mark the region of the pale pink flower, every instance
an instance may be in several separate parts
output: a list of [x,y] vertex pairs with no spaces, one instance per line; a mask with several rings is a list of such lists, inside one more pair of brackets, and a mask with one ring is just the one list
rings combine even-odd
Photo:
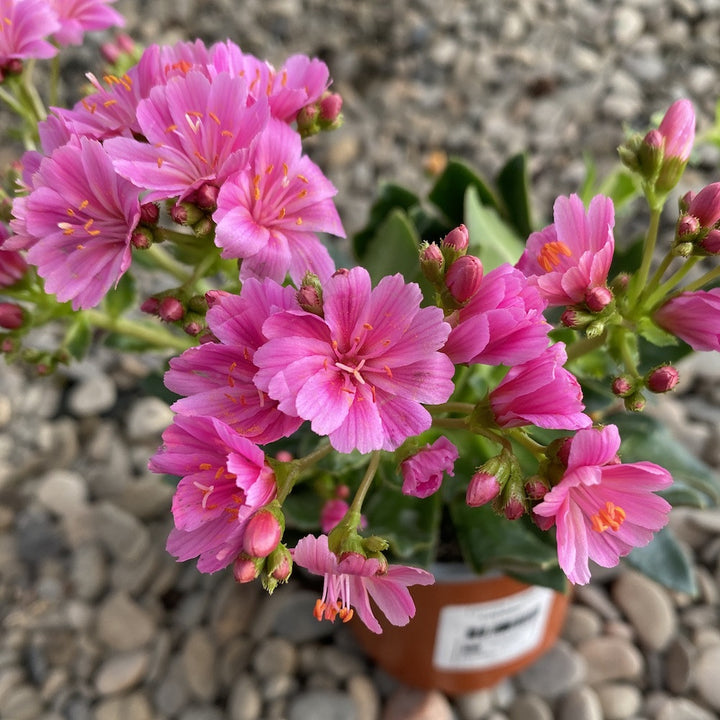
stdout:
[[512,367],[500,383],[489,394],[490,404],[498,425],[508,428],[530,425],[546,428],[574,430],[591,425],[592,421],[583,411],[582,390],[576,378],[563,367],[567,359],[564,343],[559,342],[547,348],[539,357]]
[[579,430],[570,442],[566,471],[559,483],[551,489],[533,511],[539,517],[554,519],[556,525],[559,564],[571,582],[583,585],[590,580],[589,558],[605,568],[614,566],[635,547],[647,545],[655,533],[667,523],[671,505],[653,492],[671,486],[672,478],[666,470],[652,462],[621,463],[616,456],[621,443],[617,427],[610,425],[601,429],[587,428]]
[[551,328],[543,314],[546,305],[537,290],[520,271],[504,263],[484,276],[478,290],[464,307],[448,319],[453,328],[443,350],[455,364],[466,363],[496,365],[500,364],[511,365],[528,360],[542,353],[549,343],[548,332]]
[[569,197],[559,196],[554,203],[554,223],[541,230],[530,235],[524,252],[516,265],[537,287],[550,306],[574,305],[584,302],[587,291],[597,286],[605,286],[614,251],[614,207],[611,199],[601,195],[596,196],[591,200],[587,213],[578,195],[573,194]]
[[434,583],[434,576],[423,569],[398,565],[388,565],[375,558],[367,558],[357,553],[347,553],[338,559],[329,549],[327,535],[314,536],[308,535],[300,540],[293,552],[293,561],[313,573],[325,577],[322,595],[316,603],[314,614],[319,621],[324,618],[332,621],[338,616],[344,621],[349,621],[356,611],[359,618],[372,632],[381,633],[382,629],[373,612],[369,601],[370,597],[390,623],[397,626],[405,626],[415,614],[415,606],[407,587],[414,585],[429,585]]
[[116,0],[50,0],[50,4],[57,14],[60,25],[60,29],[54,32],[54,39],[61,45],[77,45],[82,43],[84,32],[103,30],[114,26],[121,27],[125,24],[123,16],[108,5]]
[[181,201],[202,185],[209,182],[219,186],[232,174],[246,166],[248,147],[265,125],[268,115],[267,103],[258,102],[247,108],[247,86],[243,79],[222,72],[210,81],[201,71],[193,69],[184,74],[172,77],[167,84],[154,87],[147,98],[140,101],[137,108],[138,125],[147,143],[124,137],[111,138],[105,142],[106,149],[113,158],[117,170],[139,187],[148,189],[145,202],[179,196]]
[[167,550],[180,561],[199,556],[197,566],[200,571],[212,573],[231,564],[243,548],[244,531],[249,520],[258,510],[273,500],[276,494],[275,478],[261,449],[216,418],[175,416],[173,424],[163,432],[163,445],[149,461],[152,472],[181,476],[172,504],[175,527],[168,538]]
[[172,410],[185,415],[204,415],[218,418],[242,435],[261,445],[292,434],[302,422],[301,418],[288,416],[278,410],[277,403],[254,385],[253,378],[258,369],[254,362],[255,351],[267,340],[262,332],[263,322],[274,313],[298,307],[293,288],[281,286],[271,280],[259,281],[252,279],[244,283],[240,295],[222,294],[215,297],[213,304],[206,316],[208,328],[218,340],[188,349],[181,355],[172,359],[164,380],[170,390],[185,397],[172,404]]
[[449,330],[439,307],[420,308],[421,291],[415,283],[406,284],[401,275],[385,276],[373,290],[369,274],[362,266],[334,274],[323,286],[324,318],[301,310],[273,314],[262,327],[269,341],[257,350],[253,361],[260,369],[255,378],[258,387],[279,402],[279,410],[309,420],[314,433],[328,436],[333,447],[342,453],[356,449],[363,453],[378,449],[394,450],[406,439],[430,428],[431,416],[421,403],[436,404],[447,401],[453,390],[454,365],[440,351]]
[[0,56],[0,68],[12,60],[34,58],[46,59],[56,55],[58,49],[45,39],[59,29],[58,17],[46,0],[0,0]]
[[404,494],[424,498],[434,494],[441,486],[444,473],[454,477],[454,464],[458,457],[458,451],[455,445],[445,437],[441,436],[431,444],[428,444],[400,463],[400,470],[403,477],[403,483],[402,490]]
[[708,291],[702,290],[682,293],[663,304],[653,315],[653,319],[659,326],[688,343],[694,350],[703,351],[720,350],[720,288],[714,288]]
[[242,259],[239,278],[268,277],[281,283],[288,272],[298,286],[307,272],[312,272],[322,280],[327,279],[335,270],[334,262],[316,234],[324,231],[344,238],[343,227],[332,199],[337,191],[312,161],[303,154],[300,136],[286,124],[271,119],[254,148],[247,167],[229,179],[220,189],[213,218],[217,224],[215,242],[222,250],[222,257]]
[[664,159],[677,158],[684,163],[688,161],[694,141],[696,120],[692,104],[688,99],[680,99],[672,103],[666,112],[658,128],[659,132],[663,139],[663,151]]
[[28,249],[27,260],[38,268],[38,272],[45,280],[45,288],[62,302],[71,300],[74,309],[92,307],[98,304],[110,288],[114,286],[129,267],[131,260],[131,236],[139,221],[140,207],[137,188],[116,174],[110,159],[99,142],[85,138],[57,149],[42,161],[33,181],[34,187],[25,204],[25,224],[28,235],[35,240]]

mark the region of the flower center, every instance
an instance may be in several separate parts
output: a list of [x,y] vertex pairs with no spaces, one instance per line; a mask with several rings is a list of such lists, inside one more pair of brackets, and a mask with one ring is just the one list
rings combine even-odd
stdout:
[[341,370],[348,373],[353,375],[358,382],[363,385],[365,384],[365,380],[360,374],[360,372],[364,366],[365,362],[365,357],[353,368],[352,366],[336,361],[335,366]]
[[571,257],[572,253],[569,247],[564,243],[560,241],[552,241],[543,245],[537,257],[538,264],[547,272],[550,272],[560,264],[562,256]]
[[333,622],[338,615],[344,624],[352,619],[354,612],[350,605],[350,588],[349,577],[343,574],[337,575],[326,573],[324,577],[324,584],[322,597],[317,600],[313,612],[314,617],[320,622],[323,618]]
[[591,517],[592,529],[601,533],[609,529],[616,531],[619,529],[626,517],[626,513],[621,507],[615,506],[612,502],[608,501],[603,508],[599,510],[596,514]]

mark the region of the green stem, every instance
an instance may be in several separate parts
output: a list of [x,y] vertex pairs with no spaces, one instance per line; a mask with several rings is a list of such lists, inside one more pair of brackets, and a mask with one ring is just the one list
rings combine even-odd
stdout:
[[652,295],[657,288],[663,275],[675,258],[672,252],[668,252],[655,272],[649,282],[645,290],[642,294],[646,297]]
[[460,414],[468,415],[472,412],[475,406],[471,403],[452,401],[434,406],[427,406],[426,408],[431,415],[438,415],[442,413],[449,412],[462,413]]
[[147,249],[140,251],[151,257],[156,266],[164,270],[185,284],[192,282],[193,276],[185,265],[176,260],[160,246],[153,244]]
[[372,452],[365,474],[349,508],[348,513],[354,512],[360,514],[365,497],[371,485],[380,463],[381,451],[376,450]]
[[467,418],[433,418],[431,427],[451,429],[467,429]]
[[584,355],[602,346],[606,339],[606,333],[602,332],[599,336],[590,338],[582,338],[573,342],[566,347],[568,362],[575,360]]
[[657,288],[645,301],[645,306],[652,309],[657,303],[685,277],[700,259],[697,255],[686,260],[683,266],[678,269],[668,280]]
[[634,377],[636,378],[640,376],[635,362],[633,358],[628,343],[632,333],[625,329],[618,330],[622,333],[619,344],[621,357],[626,371]]
[[312,466],[331,452],[333,448],[327,440],[324,440],[318,447],[318,448],[306,455],[293,461],[298,471],[301,472]]
[[49,103],[50,106],[54,106],[58,105],[59,99],[60,60],[60,55],[56,54],[51,60],[50,67],[50,80]]
[[628,299],[631,306],[635,304],[642,290],[645,286],[654,254],[658,234],[661,212],[661,208],[651,207],[650,222],[645,240],[641,265],[635,278]]
[[506,431],[514,441],[529,451],[536,459],[541,460],[545,458],[546,447],[532,439],[522,428],[515,428]]
[[720,277],[720,266],[718,266],[704,274],[696,280],[679,289],[678,292],[691,292],[700,289],[705,285]]
[[96,327],[140,340],[155,348],[182,352],[194,345],[190,338],[176,335],[157,325],[148,325],[122,318],[114,318],[102,311],[95,309],[88,309],[82,311],[89,322]]
[[30,106],[38,122],[47,118],[47,111],[44,104],[32,79],[34,69],[36,60],[33,57],[26,65],[21,77],[21,81],[20,86],[27,99]]

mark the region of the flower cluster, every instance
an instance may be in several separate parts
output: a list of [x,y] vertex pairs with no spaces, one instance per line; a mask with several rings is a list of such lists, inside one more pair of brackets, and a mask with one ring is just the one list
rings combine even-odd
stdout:
[[[228,41],[208,47],[199,41],[136,50],[125,37],[104,51],[111,66],[72,107],[46,111],[35,101],[13,107],[27,122],[28,150],[6,180],[15,182],[0,224],[0,347],[7,358],[27,361],[44,373],[90,349],[93,327],[141,347],[171,352],[163,382],[176,396],[173,421],[149,464],[152,471],[178,477],[167,550],[181,561],[196,558],[201,573],[230,567],[239,583],[259,578],[269,592],[288,580],[296,564],[324,578],[315,617],[348,621],[355,615],[374,633],[382,630],[369,599],[391,624],[405,625],[416,611],[408,587],[433,583],[412,544],[428,550],[447,540],[459,545],[466,561],[479,570],[476,524],[495,522],[494,538],[524,527],[534,541],[555,546],[563,582],[588,583],[591,561],[610,567],[666,525],[671,505],[659,494],[673,483],[668,471],[647,459],[621,462],[621,432],[612,412],[642,410],[648,394],[672,390],[679,376],[670,362],[645,368],[638,336],[660,346],[678,338],[698,350],[719,350],[718,289],[704,289],[719,273],[714,269],[681,286],[694,264],[720,252],[720,194],[717,183],[683,197],[674,240],[652,275],[662,204],[684,171],[694,139],[695,116],[687,100],[674,103],[657,129],[628,140],[620,154],[650,204],[651,221],[640,265],[609,277],[615,259],[615,209],[608,195],[558,197],[551,225],[531,233],[512,261],[488,261],[483,249],[505,240],[475,236],[445,207],[404,262],[394,262],[403,244],[390,237],[356,246],[359,263],[337,268],[329,247],[346,234],[333,200],[337,190],[305,152],[306,137],[340,126],[342,104],[323,61],[296,54],[277,69]],[[29,83],[20,60],[51,57],[59,47],[122,20],[105,2],[3,0],[2,81]],[[51,320],[65,329],[55,351],[32,347],[32,329]],[[457,524],[455,537],[441,537],[440,523],[418,524],[423,502],[437,521],[445,502]],[[607,406],[587,408],[583,390],[588,379],[606,388]]]

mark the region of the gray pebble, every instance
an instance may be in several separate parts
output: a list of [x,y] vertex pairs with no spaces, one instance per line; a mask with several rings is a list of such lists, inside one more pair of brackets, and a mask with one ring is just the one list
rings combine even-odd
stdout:
[[636,686],[625,683],[607,683],[595,687],[602,708],[605,720],[625,720],[637,714],[642,704],[642,694]]
[[716,720],[717,716],[716,714],[688,699],[682,698],[671,698],[662,704],[656,716],[656,720]]
[[101,701],[94,709],[94,720],[154,720],[154,715],[152,707],[147,697],[140,690],[129,695],[110,698]]
[[99,608],[97,620],[97,635],[107,646],[115,650],[131,650],[139,648],[147,644],[155,635],[155,623],[151,615],[124,592],[118,591],[105,599]]
[[644,661],[643,657],[637,648],[625,639],[609,636],[600,636],[586,641],[578,647],[578,651],[587,663],[587,683],[595,684],[611,680],[628,680],[639,678],[644,668]]
[[603,711],[597,693],[590,687],[584,686],[571,691],[559,701],[558,720],[603,720]]
[[258,720],[262,711],[262,700],[261,695],[256,683],[252,677],[248,675],[240,675],[236,680],[232,687],[227,704],[228,720]]
[[553,713],[549,704],[539,696],[528,694],[520,697],[514,702],[510,709],[509,715],[511,720],[553,720]]
[[705,648],[701,651],[695,664],[695,685],[703,700],[716,710],[720,710],[720,645],[714,645]]
[[554,698],[566,693],[572,688],[582,683],[586,677],[587,671],[585,659],[566,642],[559,639],[556,644],[538,660],[520,673],[517,677],[517,683],[522,689],[545,698]]
[[149,654],[143,650],[136,650],[109,656],[98,669],[95,678],[95,686],[100,695],[110,695],[127,690],[138,684],[145,674],[149,663]]
[[271,637],[261,642],[256,650],[252,663],[255,673],[260,677],[270,677],[276,675],[293,674],[298,662],[297,651],[294,645],[283,638],[277,637]]
[[195,628],[188,634],[181,651],[181,659],[187,683],[191,693],[197,699],[207,701],[213,700],[217,693],[217,677],[215,659],[217,650],[208,632],[203,628]]
[[112,379],[103,373],[98,373],[87,376],[71,389],[68,395],[68,405],[72,413],[78,417],[86,417],[99,415],[108,411],[114,406],[117,398],[117,392],[116,387]]

